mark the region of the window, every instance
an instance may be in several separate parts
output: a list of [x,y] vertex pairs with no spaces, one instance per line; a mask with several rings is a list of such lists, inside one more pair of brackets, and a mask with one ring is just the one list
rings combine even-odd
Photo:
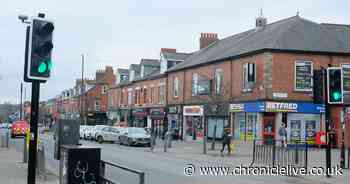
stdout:
[[143,93],[143,99],[144,103],[148,103],[147,100],[147,88],[144,88]]
[[295,64],[295,90],[298,91],[312,91],[313,70],[313,66],[311,61],[296,61]]
[[151,103],[154,103],[154,87],[151,87],[151,99],[150,97],[151,101],[150,99]]
[[96,100],[95,103],[95,111],[100,111],[100,101]]
[[211,84],[211,80],[205,77],[198,75],[198,73],[193,73],[192,78],[192,96],[203,95],[210,95]]
[[249,91],[253,88],[255,81],[255,74],[256,76],[255,69],[255,63],[246,63],[244,64],[243,65],[243,89],[247,91]]
[[128,105],[131,105],[132,103],[132,94],[133,96],[132,91],[128,91]]
[[343,69],[343,90],[346,95],[350,93],[350,64],[341,64],[341,66]]
[[165,102],[165,85],[163,84],[159,86],[159,102],[160,104],[164,104]]
[[197,73],[193,73],[192,76],[192,96],[194,96],[198,95],[198,75]]
[[215,82],[215,93],[216,95],[220,95],[222,91],[223,75],[222,69],[219,68],[215,70],[214,78]]
[[175,77],[173,81],[173,97],[178,97],[179,93],[178,95],[179,91],[179,88],[178,77]]
[[102,94],[106,94],[107,92],[108,86],[107,85],[103,85],[101,91]]

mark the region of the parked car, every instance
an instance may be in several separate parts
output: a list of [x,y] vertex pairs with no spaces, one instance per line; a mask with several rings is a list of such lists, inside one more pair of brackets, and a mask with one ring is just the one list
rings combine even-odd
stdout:
[[29,131],[29,124],[25,121],[16,121],[12,123],[11,132],[11,137],[13,138],[17,136],[25,136],[27,131]]
[[93,140],[97,141],[97,137],[96,133],[102,129],[103,128],[107,126],[108,125],[95,125],[93,129],[92,128],[91,137],[92,135],[91,140]]
[[82,139],[84,136],[84,132],[86,128],[86,125],[80,125],[79,130],[80,139]]
[[94,127],[92,126],[87,126],[89,125],[85,126],[83,133],[83,139],[86,140],[90,140],[92,136],[92,131]]
[[129,145],[127,146],[136,145],[145,145],[150,146],[151,143],[150,134],[146,132],[147,131],[143,128],[131,127],[127,128],[124,128],[126,129],[122,130],[120,137],[119,135],[119,140],[120,144]]
[[110,126],[107,126],[103,128],[96,131],[96,138],[97,142],[102,143],[106,141],[115,142],[119,141],[120,132],[122,132],[118,128]]

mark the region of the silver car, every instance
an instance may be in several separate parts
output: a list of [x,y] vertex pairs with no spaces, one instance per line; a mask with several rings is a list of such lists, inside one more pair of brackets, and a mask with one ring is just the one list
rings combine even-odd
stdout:
[[120,144],[129,145],[127,146],[136,145],[145,145],[150,146],[151,142],[151,138],[149,132],[148,134],[144,128],[130,127],[124,129],[119,137]]
[[99,143],[102,143],[106,141],[115,142],[119,141],[120,132],[121,132],[118,128],[110,126],[105,126],[107,127],[104,127],[95,132],[96,134],[96,138]]

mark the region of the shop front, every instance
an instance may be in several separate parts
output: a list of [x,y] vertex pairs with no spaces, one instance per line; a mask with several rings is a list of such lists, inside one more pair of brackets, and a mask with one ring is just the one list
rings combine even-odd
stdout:
[[136,109],[132,109],[132,116],[131,120],[132,119],[129,125],[131,127],[147,127],[147,120],[148,112],[146,108],[134,108]]
[[270,144],[274,140],[280,140],[284,138],[279,133],[279,132],[283,125],[286,125],[287,133],[287,142],[300,141],[306,141],[310,144],[315,144],[316,133],[320,131],[321,129],[322,116],[320,115],[324,112],[324,108],[322,105],[305,102],[282,102],[264,101],[262,102],[253,102],[230,104],[231,120],[234,126],[234,138],[246,142],[252,141],[254,139],[262,139],[266,144]]
[[217,138],[221,139],[223,135],[224,129],[228,129],[232,130],[228,120],[229,118],[229,112],[228,114],[229,105],[227,104],[209,104],[204,106],[204,115],[206,119],[207,117],[208,127],[208,132],[207,137],[210,139],[214,138],[214,135],[216,139]]
[[168,120],[168,128],[172,131],[173,139],[177,140],[178,139],[182,139],[183,132],[182,119],[182,107],[179,105],[175,106],[168,106],[168,116],[167,114]]
[[168,127],[166,117],[166,112],[164,108],[151,108],[150,111],[151,126],[152,132],[154,132],[156,137],[163,138],[165,133],[168,129]]
[[204,110],[202,105],[198,105],[194,106],[184,106],[183,109],[183,115],[184,139],[186,141],[202,140],[204,135],[204,133],[203,114]]

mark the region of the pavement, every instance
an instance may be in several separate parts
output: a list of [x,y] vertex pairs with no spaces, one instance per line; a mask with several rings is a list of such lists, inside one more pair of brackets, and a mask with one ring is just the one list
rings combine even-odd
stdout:
[[[15,146],[10,144],[9,148],[0,148],[0,183],[7,184],[23,184],[27,183],[27,163],[23,163],[23,160],[22,153],[18,151],[15,147]],[[41,175],[37,175],[36,182],[38,184],[58,184],[58,177],[50,172],[46,172],[45,174]]]

